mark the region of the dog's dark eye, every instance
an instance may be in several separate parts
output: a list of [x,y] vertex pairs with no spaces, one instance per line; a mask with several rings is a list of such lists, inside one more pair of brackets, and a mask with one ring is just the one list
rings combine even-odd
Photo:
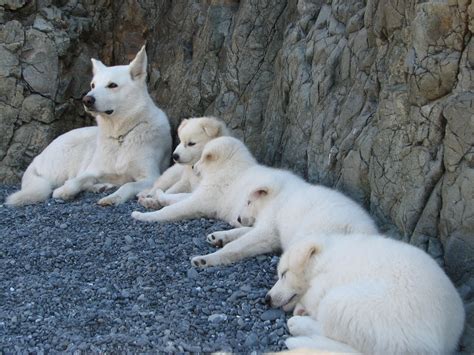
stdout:
[[281,278],[284,278],[288,270],[286,270],[281,274]]
[[91,83],[91,88],[94,89],[95,88],[95,84],[93,83]]
[[193,142],[190,142],[189,141],[188,146],[193,146],[197,143]]
[[115,88],[119,86],[117,84],[112,82],[113,83],[108,84],[107,87],[108,88]]
[[247,205],[250,205],[251,203],[250,199],[249,201],[248,199]]

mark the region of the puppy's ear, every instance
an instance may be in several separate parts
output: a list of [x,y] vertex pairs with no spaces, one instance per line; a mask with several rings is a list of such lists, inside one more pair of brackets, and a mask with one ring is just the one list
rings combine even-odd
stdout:
[[188,123],[188,119],[183,119],[178,127],[177,131],[179,135],[180,130],[184,128],[184,126]]
[[209,137],[214,138],[222,135],[222,129],[223,123],[212,117],[203,117],[201,125],[204,131]]
[[202,158],[203,156],[204,160],[208,161],[214,161],[218,159],[218,153],[214,152],[203,152]]
[[306,268],[309,262],[317,255],[321,252],[321,246],[314,241],[306,241],[297,244],[290,249],[290,261],[289,263],[290,269],[297,272],[302,271]]
[[147,70],[147,57],[145,48],[145,44],[137,54],[135,58],[133,60],[129,65],[129,71],[132,78],[132,80],[143,80],[143,82],[146,78]]
[[255,189],[254,189],[250,195],[250,199],[252,200],[256,200],[260,198],[268,195],[270,191],[270,188],[267,186],[261,186]]
[[91,58],[92,66],[93,75],[96,75],[96,73],[105,68],[107,67],[99,60],[97,60],[93,58]]

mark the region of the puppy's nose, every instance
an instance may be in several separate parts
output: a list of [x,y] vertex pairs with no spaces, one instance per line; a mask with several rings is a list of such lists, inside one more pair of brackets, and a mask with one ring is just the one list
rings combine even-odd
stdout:
[[271,306],[272,301],[271,296],[267,293],[265,297],[265,303],[270,306]]
[[241,218],[242,217],[238,216],[237,221],[240,223],[242,223]]
[[82,101],[85,106],[89,108],[93,106],[95,102],[95,98],[93,96],[87,95],[83,97]]
[[174,161],[178,161],[180,157],[179,154],[175,153],[172,155],[172,157]]

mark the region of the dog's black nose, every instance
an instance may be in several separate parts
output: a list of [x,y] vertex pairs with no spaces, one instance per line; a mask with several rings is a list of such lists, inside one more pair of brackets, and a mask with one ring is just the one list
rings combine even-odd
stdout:
[[87,95],[83,97],[82,101],[85,106],[89,108],[93,106],[95,102],[95,98],[93,96]]
[[271,304],[272,300],[270,295],[268,294],[266,294],[265,299],[265,303],[270,306],[271,306]]
[[175,153],[172,155],[172,157],[174,161],[178,161],[180,157],[179,154]]

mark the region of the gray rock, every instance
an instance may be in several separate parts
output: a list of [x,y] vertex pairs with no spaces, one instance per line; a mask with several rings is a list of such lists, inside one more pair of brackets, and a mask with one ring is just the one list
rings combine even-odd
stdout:
[[208,317],[208,321],[212,323],[216,323],[216,324],[224,322],[227,320],[227,315],[225,314],[213,314]]
[[282,317],[284,317],[285,314],[282,310],[278,309],[270,309],[261,314],[260,318],[264,321],[272,321]]
[[246,337],[244,345],[249,348],[251,348],[255,346],[258,342],[258,338],[257,334],[253,333],[251,333]]
[[191,279],[194,279],[198,277],[199,275],[199,274],[195,268],[191,268],[187,270],[187,277]]

